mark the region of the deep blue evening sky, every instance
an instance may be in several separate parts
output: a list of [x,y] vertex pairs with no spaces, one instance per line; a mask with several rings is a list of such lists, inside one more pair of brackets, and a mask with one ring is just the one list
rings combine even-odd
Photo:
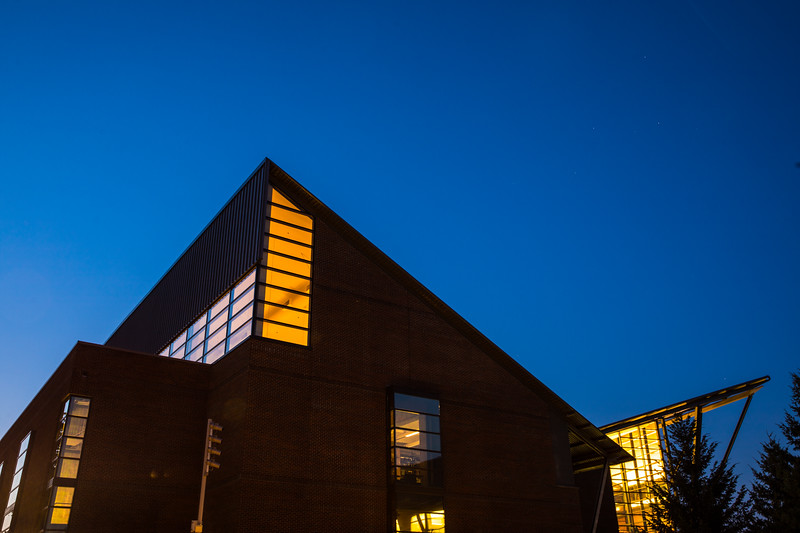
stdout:
[[[102,343],[266,155],[597,425],[767,374],[773,379],[755,398],[733,456],[745,473],[767,432],[774,431],[789,398],[789,372],[800,367],[800,21],[800,3],[795,1],[447,2],[99,2],[30,0],[2,2],[0,15],[0,435],[8,428],[78,340]],[[704,419],[716,440],[727,439],[739,410],[729,406]]]

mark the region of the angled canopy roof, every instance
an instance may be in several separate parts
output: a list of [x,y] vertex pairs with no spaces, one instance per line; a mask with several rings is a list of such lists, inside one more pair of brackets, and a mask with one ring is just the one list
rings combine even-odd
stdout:
[[608,433],[660,419],[667,421],[682,416],[692,413],[698,408],[704,413],[750,396],[762,388],[764,384],[770,380],[770,376],[764,376],[759,378],[702,395],[680,402],[634,416],[606,425],[600,428],[603,432]]

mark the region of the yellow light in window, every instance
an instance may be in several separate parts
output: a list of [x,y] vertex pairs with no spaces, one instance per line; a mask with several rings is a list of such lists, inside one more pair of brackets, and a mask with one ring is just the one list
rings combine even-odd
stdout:
[[298,206],[296,205],[285,196],[277,190],[273,188],[272,190],[271,201],[276,204],[278,204],[298,210],[300,210]]
[[56,492],[54,500],[54,505],[65,506],[71,506],[73,499],[74,491],[74,487],[62,487],[60,486],[56,488]]
[[268,223],[268,233],[308,245],[312,245],[312,233],[309,231],[291,226],[272,220]]
[[307,311],[309,310],[309,297],[306,295],[302,295],[272,287],[265,287],[264,294],[262,298],[268,302],[300,309]]
[[79,464],[79,461],[74,459],[68,459],[62,458],[59,462],[57,476],[58,477],[73,479],[77,477],[77,473]]
[[311,261],[311,249],[310,247],[279,239],[270,236],[268,240],[268,248],[271,252],[275,252],[291,256],[300,259]]
[[273,268],[309,278],[311,274],[311,264],[303,262],[286,257],[268,253],[267,256],[267,266]]
[[300,329],[283,326],[279,324],[263,322],[258,321],[257,332],[261,337],[307,346],[308,344],[308,331],[304,329]]
[[264,275],[262,281],[264,283],[281,287],[287,289],[308,294],[310,293],[310,280],[292,275],[273,270],[263,269]]
[[263,305],[263,318],[274,321],[290,325],[306,328],[308,328],[308,323],[309,315],[303,312],[285,308],[269,305]]
[[69,522],[70,513],[71,509],[69,508],[56,507],[51,510],[50,524],[55,525],[67,525]]
[[297,213],[274,205],[270,207],[270,218],[277,219],[292,224],[304,227],[309,229],[313,229],[313,224],[312,220],[309,216]]

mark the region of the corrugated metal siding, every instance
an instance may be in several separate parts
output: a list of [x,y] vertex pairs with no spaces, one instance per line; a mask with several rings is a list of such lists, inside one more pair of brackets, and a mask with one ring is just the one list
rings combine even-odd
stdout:
[[263,228],[269,161],[265,160],[147,295],[107,340],[106,346],[155,353],[191,323],[197,316],[259,261],[263,245]]

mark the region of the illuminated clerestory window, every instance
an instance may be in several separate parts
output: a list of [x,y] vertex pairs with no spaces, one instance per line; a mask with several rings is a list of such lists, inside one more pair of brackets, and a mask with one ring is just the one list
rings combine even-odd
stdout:
[[259,290],[255,334],[262,337],[302,345],[308,345],[309,330],[313,240],[313,219],[285,196],[272,187],[266,221],[265,250],[259,277]]
[[68,527],[83,447],[91,402],[89,398],[77,396],[70,396],[65,402],[56,442],[53,464],[53,477],[50,482],[51,492],[46,517],[45,532],[65,531]]
[[20,445],[18,457],[16,462],[15,471],[9,496],[3,516],[2,524],[0,527],[0,533],[9,533],[12,529],[13,518],[16,505],[19,495],[23,473],[26,462],[28,447],[30,442],[31,434],[30,431],[21,442]]
[[391,476],[393,487],[394,532],[434,532],[441,533],[445,532],[442,487],[442,461],[439,416],[439,402],[435,399],[398,393],[393,393],[390,415],[390,452]]
[[249,271],[235,287],[223,295],[197,318],[193,324],[179,334],[158,355],[210,364],[224,356],[251,335],[306,346],[309,338],[311,278],[313,243],[313,219],[279,191],[271,188],[265,223],[264,248],[261,264]]

